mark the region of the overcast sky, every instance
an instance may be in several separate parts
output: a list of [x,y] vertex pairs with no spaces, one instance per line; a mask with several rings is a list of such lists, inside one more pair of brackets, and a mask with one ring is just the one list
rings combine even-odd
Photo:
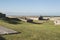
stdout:
[[8,15],[60,15],[60,0],[0,0],[0,12],[6,13]]

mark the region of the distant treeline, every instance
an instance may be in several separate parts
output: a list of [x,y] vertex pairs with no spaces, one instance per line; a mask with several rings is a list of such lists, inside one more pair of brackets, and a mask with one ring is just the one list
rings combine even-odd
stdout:
[[42,16],[45,17],[60,17],[60,16]]
[[[11,16],[14,17],[21,18],[21,17],[25,18],[26,17],[33,17],[37,18],[41,16]],[[45,17],[60,17],[60,16],[42,16]]]

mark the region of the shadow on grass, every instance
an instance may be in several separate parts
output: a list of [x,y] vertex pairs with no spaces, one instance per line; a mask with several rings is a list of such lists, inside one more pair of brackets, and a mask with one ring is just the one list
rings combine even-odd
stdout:
[[33,22],[31,23],[36,24],[42,24],[44,23]]
[[39,22],[33,22],[33,20],[31,19],[27,19],[28,24],[29,23],[36,24],[43,24]]
[[3,35],[9,35],[20,34],[22,32],[16,32],[18,33],[14,33],[2,34]]
[[28,23],[37,24],[44,24],[42,23],[34,22],[30,22]]
[[0,40],[7,40],[1,36],[0,35]]
[[22,24],[20,22],[21,20],[17,18],[9,18],[7,17],[3,19],[5,22],[12,24]]

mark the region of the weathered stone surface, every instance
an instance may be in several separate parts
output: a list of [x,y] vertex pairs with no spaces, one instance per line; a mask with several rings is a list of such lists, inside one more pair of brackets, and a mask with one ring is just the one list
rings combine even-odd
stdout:
[[0,26],[0,34],[13,34],[18,33],[18,32],[11,29],[10,29]]
[[55,20],[54,23],[56,25],[60,25],[60,20]]

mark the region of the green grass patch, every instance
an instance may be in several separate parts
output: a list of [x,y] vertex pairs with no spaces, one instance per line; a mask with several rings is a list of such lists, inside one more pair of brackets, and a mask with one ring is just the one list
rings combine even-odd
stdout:
[[[0,20],[0,25],[11,29],[15,30],[22,33],[17,34],[9,35],[3,35],[3,37],[7,40],[60,40],[60,25],[57,26],[53,24],[53,21],[49,21],[45,22],[42,24],[35,24],[24,22],[19,22],[22,24],[10,24],[2,20]],[[36,22],[37,22],[37,21],[36,20]]]

